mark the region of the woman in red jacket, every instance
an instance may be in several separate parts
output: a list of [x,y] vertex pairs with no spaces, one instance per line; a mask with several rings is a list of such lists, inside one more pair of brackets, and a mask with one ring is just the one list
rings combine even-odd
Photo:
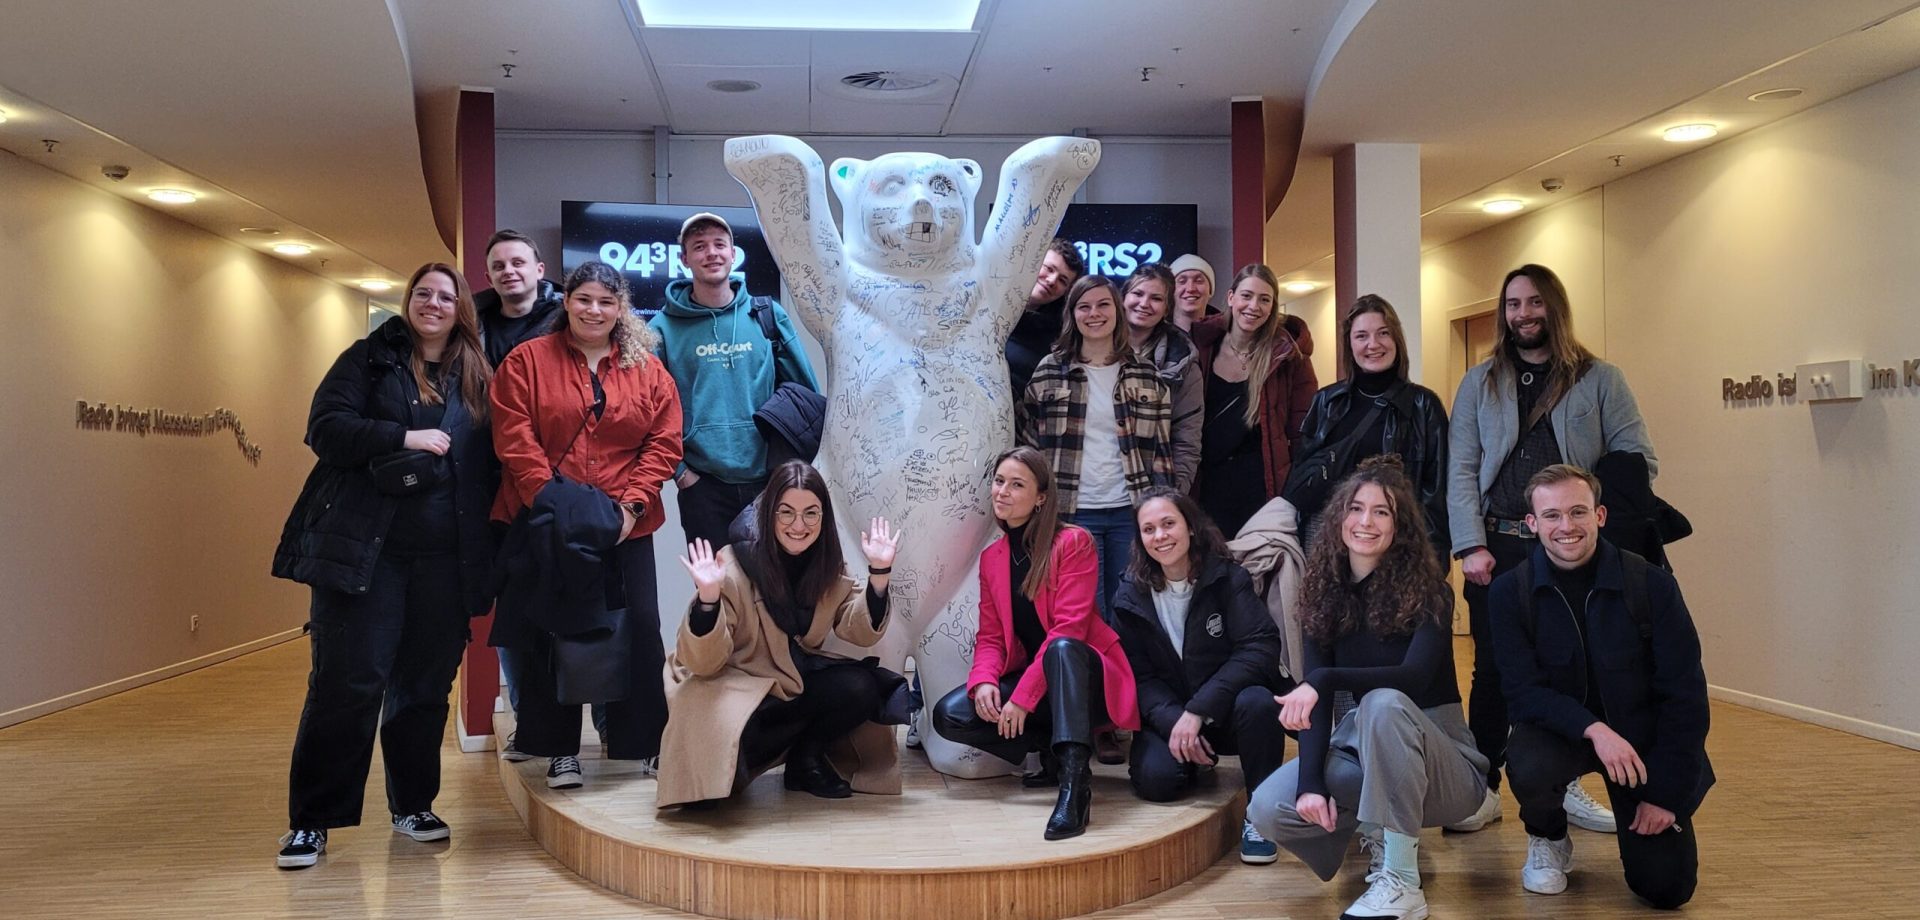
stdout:
[[1291,469],[1290,443],[1299,437],[1318,384],[1310,362],[1311,344],[1305,324],[1279,310],[1277,280],[1269,267],[1254,262],[1237,272],[1228,297],[1228,312],[1202,320],[1193,327],[1192,336],[1204,376],[1205,418],[1201,435],[1201,462],[1192,492],[1229,540],[1249,518],[1282,490]]
[[948,693],[935,708],[932,726],[942,736],[1018,764],[1033,750],[1041,753],[1043,769],[1023,780],[1031,788],[1058,783],[1061,791],[1043,836],[1050,840],[1077,836],[1086,830],[1091,792],[1091,747],[1096,727],[1139,728],[1136,691],[1130,666],[1115,632],[1098,617],[1094,600],[1098,582],[1094,547],[1087,530],[1060,523],[1051,467],[1039,450],[1018,446],[997,457],[992,484],[992,512],[1006,536],[990,544],[980,557],[980,613],[974,660],[966,686]]
[[[609,758],[655,761],[667,716],[652,534],[664,521],[659,492],[681,458],[681,410],[675,384],[653,352],[653,335],[630,308],[628,284],[618,271],[601,262],[587,262],[570,273],[564,285],[564,310],[553,332],[524,342],[508,355],[496,372],[492,396],[494,444],[505,473],[492,515],[496,521],[513,521],[555,477],[592,486],[617,503],[617,540],[605,556],[606,607],[623,610],[631,658],[626,697],[607,705]],[[548,785],[557,789],[580,786],[580,706],[560,704],[553,674],[535,666],[520,689],[516,745],[521,752],[550,758]],[[490,643],[526,651],[534,661],[549,661],[551,635],[528,618],[508,610],[504,593]]]

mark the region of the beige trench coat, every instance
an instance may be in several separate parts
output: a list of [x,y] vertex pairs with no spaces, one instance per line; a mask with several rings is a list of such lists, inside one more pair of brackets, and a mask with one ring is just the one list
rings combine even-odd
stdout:
[[[803,690],[802,679],[789,651],[786,635],[771,618],[760,595],[728,547],[717,557],[725,566],[717,625],[705,635],[693,636],[684,620],[664,670],[669,714],[661,744],[656,805],[661,807],[729,796],[733,789],[741,735],[749,718],[764,699],[791,700]],[[856,791],[877,794],[901,794],[897,744],[893,727],[868,722],[828,749],[828,760]],[[797,640],[804,649],[821,654],[829,633],[857,647],[871,647],[879,641],[888,623],[872,626],[865,584],[845,576],[817,602],[810,628]]]

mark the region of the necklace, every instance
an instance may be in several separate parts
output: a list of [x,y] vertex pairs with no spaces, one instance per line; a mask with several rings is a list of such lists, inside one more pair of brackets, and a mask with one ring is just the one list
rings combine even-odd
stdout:
[[1534,373],[1531,371],[1526,371],[1522,373],[1520,378],[1522,385],[1530,386],[1534,383],[1535,377]]

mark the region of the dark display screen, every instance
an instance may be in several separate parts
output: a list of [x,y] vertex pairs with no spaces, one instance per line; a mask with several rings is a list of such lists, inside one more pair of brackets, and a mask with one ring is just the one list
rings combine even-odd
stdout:
[[623,271],[631,286],[635,308],[648,318],[659,311],[668,281],[691,277],[679,256],[678,232],[683,220],[704,210],[723,217],[733,229],[735,248],[733,279],[745,282],[751,294],[779,297],[781,276],[761,234],[754,211],[750,208],[604,202],[562,201],[562,273],[592,259],[605,262]]
[[1142,264],[1154,262],[1169,264],[1180,256],[1197,251],[1197,204],[1097,204],[1075,203],[1068,207],[1057,235],[1072,241],[1087,264],[1088,272],[1122,280]]

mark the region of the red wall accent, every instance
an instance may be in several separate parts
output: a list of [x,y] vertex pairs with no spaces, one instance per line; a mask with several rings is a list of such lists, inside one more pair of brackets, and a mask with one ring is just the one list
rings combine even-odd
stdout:
[[1264,196],[1266,145],[1263,102],[1258,100],[1231,102],[1231,135],[1230,148],[1232,265],[1215,267],[1220,284],[1225,284],[1240,265],[1264,261],[1264,231],[1266,211]]
[[[496,228],[495,175],[495,125],[494,96],[491,92],[461,91],[457,109],[455,162],[460,194],[459,232],[456,253],[457,262],[470,287],[476,291],[487,287],[484,245]],[[492,621],[492,613],[472,621],[472,636],[464,657],[459,716],[464,733],[472,737],[493,734],[492,714],[499,691],[499,667],[496,653],[487,643]]]

